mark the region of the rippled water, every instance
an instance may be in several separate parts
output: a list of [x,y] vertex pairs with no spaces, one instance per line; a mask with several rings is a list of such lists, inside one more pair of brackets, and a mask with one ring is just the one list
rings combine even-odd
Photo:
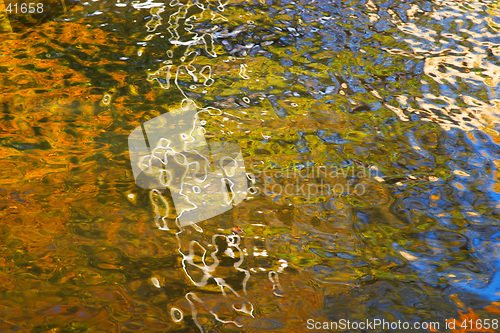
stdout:
[[[0,229],[0,331],[64,332],[133,331],[156,332],[307,332],[307,319],[322,321],[381,319],[389,321],[439,321],[443,332],[445,319],[497,319],[500,312],[500,233],[499,224],[500,6],[498,2],[416,1],[248,1],[162,2],[83,1],[51,20],[22,30],[2,22],[0,38],[0,168]],[[245,200],[226,212],[194,225],[179,226],[169,191],[143,189],[135,184],[129,157],[128,135],[142,123],[180,107],[190,100],[200,112],[208,142],[234,142],[240,146],[252,189]]]

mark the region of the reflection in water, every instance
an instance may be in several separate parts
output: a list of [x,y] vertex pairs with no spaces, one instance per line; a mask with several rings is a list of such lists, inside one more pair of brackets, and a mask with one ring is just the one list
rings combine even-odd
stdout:
[[[221,142],[211,142],[209,146],[204,138],[205,131],[199,118],[202,113],[213,115],[212,110],[208,109],[196,111],[193,102],[186,100],[185,106],[150,120],[135,129],[128,137],[130,155],[134,176],[138,185],[147,189],[163,189],[168,188],[174,203],[178,221],[183,226],[199,222],[221,214],[244,200],[247,194],[247,178],[240,148],[235,143]],[[151,151],[148,145],[156,142],[156,146]]]
[[[371,0],[351,2],[313,1],[222,1],[103,1],[82,2],[54,21],[26,32],[0,34],[0,117],[1,187],[0,330],[29,331],[199,331],[302,331],[308,319],[331,321],[374,319],[443,322],[449,318],[493,318],[497,314],[499,251],[498,217],[500,210],[498,111],[498,3],[405,0],[401,2]],[[144,175],[142,187],[133,184],[126,136],[141,127],[141,140],[149,135],[145,124],[186,106],[191,101],[202,135],[181,129],[184,138],[200,145],[188,150],[166,132],[146,143],[149,157],[135,164]],[[208,173],[218,186],[206,190],[225,211],[191,218],[182,223],[190,209],[203,207],[195,200]],[[229,182],[240,159],[237,153],[217,165],[218,153],[230,142],[238,144],[249,182]],[[235,205],[238,184],[249,187],[246,199]],[[316,178],[311,170],[324,169],[335,174]],[[320,185],[337,191],[318,191]]]
[[[298,82],[307,88],[312,96],[325,96],[337,92],[340,96],[369,92],[381,105],[394,112],[403,122],[415,121],[414,114],[422,119],[440,124],[448,132],[453,126],[464,130],[481,129],[492,135],[497,135],[498,97],[498,65],[492,57],[495,35],[491,33],[483,33],[474,39],[474,31],[461,27],[455,32],[437,33],[429,29],[429,25],[417,25],[421,11],[416,3],[385,10],[377,4],[367,1],[366,6],[370,24],[380,31],[390,22],[404,33],[395,37],[411,47],[411,51],[390,47],[381,48],[388,53],[405,57],[405,69],[413,68],[415,75],[423,74],[419,87],[420,93],[398,91],[396,77],[387,79],[384,89],[372,79],[330,75],[334,85],[325,85],[325,81],[297,76]],[[454,231],[419,227],[415,220],[418,231],[395,225],[373,227],[372,217],[380,214],[392,221],[393,213],[384,209],[370,208],[365,212],[358,210],[354,226],[356,235],[372,246],[361,256],[363,245],[349,242],[348,232],[342,229],[343,245],[334,240],[329,244],[322,242],[320,252],[333,245],[338,257],[342,247],[351,248],[348,255],[363,267],[365,258],[376,261],[371,265],[376,267],[379,260],[398,263],[400,259],[391,258],[379,253],[368,254],[376,248],[380,250],[391,248],[390,253],[404,258],[417,273],[419,279],[430,284],[447,284],[456,288],[482,295],[485,299],[498,300],[498,274],[491,274],[499,267],[496,260],[489,257],[491,249],[490,241],[475,234],[473,226],[459,233]],[[205,50],[204,57],[218,57],[213,42],[219,38],[232,56],[223,62],[237,62],[232,68],[244,80],[252,80],[249,65],[256,60],[255,49],[262,56],[271,57],[268,51],[259,47],[280,43],[287,44],[286,38],[262,42],[258,48],[254,43],[232,43],[230,40],[257,28],[252,21],[237,27],[231,32],[219,28],[216,23],[228,20],[203,5],[196,5],[202,13],[187,15],[193,4],[173,3],[179,9],[168,18],[168,30],[173,48],[167,51],[168,58],[159,69],[148,75],[148,81],[157,83],[165,90],[176,88],[185,99],[207,94],[206,87],[213,86],[216,73],[211,65],[199,65],[196,60]],[[244,259],[238,236],[214,235],[211,242],[202,244],[188,237],[181,242],[182,230],[176,234],[185,272],[193,284],[205,288],[209,279],[215,280],[225,298],[227,289],[236,300],[229,302],[234,310],[253,316],[253,305],[247,299],[247,282],[250,278],[250,270],[239,268]],[[395,191],[406,190],[403,201],[397,200],[394,206],[401,211],[417,209],[423,218],[425,210],[434,215],[447,228],[449,215],[442,174],[424,174],[411,171],[403,177],[386,176],[377,178],[378,182],[388,182],[396,185]],[[324,50],[339,51],[349,38],[344,29],[331,22],[332,16],[321,16],[307,12],[297,26],[292,22],[283,24],[299,46],[298,38],[317,38],[316,21],[339,39],[334,43],[330,37],[322,40]],[[406,137],[415,157],[415,165],[429,166],[437,164],[435,153],[428,149],[430,141],[410,130]],[[452,160],[446,164],[458,179],[453,185],[458,200],[461,204],[464,217],[470,219],[478,213],[464,202],[460,193],[471,172],[462,162]],[[482,15],[454,8],[457,4],[440,3],[427,19],[440,21],[448,18],[454,22],[461,16],[463,21],[475,20]],[[232,268],[243,273],[239,282],[241,294],[225,282],[233,273],[224,278],[214,273],[222,260],[221,253],[237,260]],[[221,322],[241,326],[227,313],[225,319],[201,300],[194,291],[186,294],[195,324],[202,330],[202,325],[197,321],[198,307],[203,308]],[[271,94],[261,93],[260,99],[269,101],[274,112],[282,118],[290,117],[290,107],[300,107],[292,98],[300,96],[297,92],[286,92],[289,107]],[[362,201],[372,201],[367,207],[376,207],[394,200],[377,182],[371,184],[367,194],[359,196]],[[218,103],[218,107],[229,108],[249,107],[252,103],[249,97],[243,96],[240,103],[230,99]],[[312,217],[322,204],[302,202],[299,209],[295,198],[294,207]],[[268,277],[273,284],[273,294],[281,298],[283,294],[277,271],[271,270]],[[473,38],[467,41],[475,47],[456,48],[460,32],[470,32]],[[154,20],[154,31],[161,26],[163,9],[152,9],[153,20],[148,23],[148,30]],[[336,277],[326,268],[321,273],[321,264],[314,267],[317,277],[325,282]],[[295,151],[305,154],[312,153],[307,140],[298,139]],[[204,17],[212,13],[213,29],[205,24],[195,30],[197,20]],[[491,168],[492,159],[473,159],[475,168]],[[343,200],[317,195],[316,202],[331,200],[330,205],[344,206]],[[287,186],[273,177],[264,182],[264,186]],[[368,106],[358,101],[352,102],[354,110],[364,111]],[[351,37],[351,51],[366,53]],[[467,249],[474,253],[472,258],[462,259],[461,249]],[[208,247],[214,248],[210,255],[213,260],[211,266],[205,263]],[[289,73],[283,72],[283,77],[272,82],[278,86],[288,79]],[[263,190],[265,194],[281,201],[282,194]],[[473,257],[479,258],[488,265],[482,268],[475,266]],[[474,22],[492,30],[488,17],[483,17],[483,22]],[[402,232],[409,241],[403,242],[396,240],[394,234]],[[373,241],[373,229],[386,240]],[[235,122],[241,128],[249,125],[239,117]],[[474,88],[470,94],[464,94],[461,85]],[[487,84],[486,97],[481,99],[483,81]],[[218,247],[217,238],[224,239],[224,252]],[[421,182],[423,187],[415,192],[419,185],[407,186],[409,182]],[[377,200],[370,198],[374,193],[385,193]],[[194,263],[195,247],[199,253],[198,265]],[[436,256],[440,256],[439,262],[450,263],[443,267],[436,263]],[[239,62],[253,51],[253,56],[244,63]],[[287,56],[280,55],[283,65],[287,65]],[[327,136],[326,142],[334,143],[336,139]],[[266,141],[274,135],[261,135]],[[305,59],[311,60],[312,56],[305,52]],[[386,265],[381,263],[380,270],[387,270]],[[202,229],[195,225],[195,231],[202,233]],[[271,250],[276,246],[269,244],[266,249]],[[296,197],[298,192],[284,197]],[[321,257],[326,254],[312,251]],[[234,306],[247,301],[245,306]],[[217,10],[225,10],[222,4]],[[286,29],[275,27],[279,32]],[[258,85],[259,79],[252,79]],[[446,149],[446,142],[440,149]],[[359,278],[359,273],[352,278]]]
[[[478,221],[480,214],[474,207],[473,198],[465,199],[464,192],[483,178],[484,183],[483,193],[488,193],[494,202],[498,200],[498,194],[489,192],[494,183],[489,177],[482,177],[477,174],[483,172],[493,174],[497,166],[497,156],[492,155],[479,147],[483,144],[489,145],[491,141],[479,129],[490,135],[498,137],[500,110],[500,64],[498,60],[500,53],[498,32],[500,25],[493,20],[499,14],[498,10],[485,3],[466,3],[450,1],[436,1],[434,10],[427,15],[414,3],[404,17],[393,13],[391,21],[405,34],[396,38],[405,42],[411,49],[414,57],[424,59],[423,71],[426,76],[421,82],[422,95],[412,99],[418,103],[418,111],[411,106],[412,97],[405,94],[395,96],[401,105],[398,114],[403,121],[409,120],[404,111],[417,114],[424,120],[430,121],[440,124],[446,131],[456,127],[466,131],[471,131],[469,137],[480,136],[479,142],[475,139],[478,154],[467,161],[467,165],[455,159],[456,154],[452,153],[452,160],[447,163],[457,180],[453,184],[462,208],[462,212],[471,222]],[[452,285],[470,292],[480,294],[485,298],[497,302],[500,298],[500,263],[497,256],[491,254],[498,252],[492,244],[490,238],[484,238],[475,232],[473,226],[459,233],[448,231],[432,231],[423,237],[430,248],[449,248],[450,252],[439,250],[428,253],[399,251],[403,256],[421,272],[421,278],[437,284],[441,277]],[[455,257],[453,253],[462,247],[468,247],[486,267],[479,267],[472,263],[464,264],[461,259],[453,259],[455,263],[436,274],[428,275],[423,272],[436,272],[434,255],[439,254]],[[442,190],[433,189],[430,195],[440,201],[433,209],[442,219],[449,215],[446,211],[447,204],[442,201]],[[419,145],[410,132],[410,142],[415,152],[428,160],[436,161],[435,157]],[[496,221],[481,220],[482,227],[495,229]],[[441,29],[432,29],[433,24],[424,26],[420,25],[423,19],[438,23]]]
[[[247,295],[247,283],[251,276],[250,271],[241,267],[247,254],[240,248],[241,238],[236,232],[231,235],[213,234],[210,243],[195,240],[198,233],[203,234],[203,229],[196,223],[220,214],[241,202],[247,196],[246,175],[238,146],[235,158],[230,157],[232,148],[226,144],[210,144],[211,158],[204,136],[205,131],[202,126],[206,121],[200,121],[200,114],[206,112],[209,116],[222,115],[221,109],[211,108],[196,110],[196,102],[189,98],[184,86],[189,85],[189,91],[195,90],[200,82],[202,88],[213,84],[212,66],[206,65],[197,70],[196,58],[201,54],[197,46],[201,45],[209,57],[217,57],[214,47],[214,33],[200,33],[191,30],[197,18],[211,15],[213,24],[227,19],[217,14],[201,3],[184,4],[173,2],[169,5],[179,9],[168,18],[169,41],[174,48],[166,51],[168,58],[160,69],[148,75],[148,81],[157,83],[165,90],[172,88],[172,81],[184,98],[181,104],[181,117],[156,120],[160,128],[147,128],[149,141],[158,144],[151,154],[141,158],[142,171],[149,174],[156,163],[161,169],[153,173],[163,188],[168,187],[175,206],[175,225],[168,225],[168,220],[172,221],[172,212],[167,199],[156,189],[151,190],[150,198],[155,214],[155,221],[160,230],[176,230],[175,236],[179,246],[178,251],[182,256],[182,267],[190,282],[203,290],[209,283],[216,283],[225,301],[202,300],[197,292],[190,291],[184,295],[189,304],[192,319],[201,332],[205,330],[198,320],[198,312],[202,309],[212,315],[217,322],[244,327],[233,319],[237,313],[254,318],[254,308]],[[146,25],[148,32],[154,32],[162,23],[161,13],[165,11],[163,7],[151,8],[152,19]],[[283,290],[279,281],[278,272],[271,270],[267,273],[275,296],[283,297]],[[166,133],[161,127],[166,127],[170,138],[180,134],[183,147],[174,148],[176,141],[148,133]],[[170,313],[174,322],[180,322],[184,316],[180,309],[172,306]],[[229,157],[235,166],[229,170],[218,164]],[[239,76],[247,80],[247,64],[240,64]],[[192,6],[198,7],[202,12],[185,17]],[[184,122],[185,133],[179,133],[178,127]],[[212,173],[210,157],[218,173]],[[282,259],[280,272],[287,263]],[[224,5],[220,3],[218,10],[224,11]],[[150,40],[156,35],[150,34],[145,40]],[[173,64],[180,58],[181,64]],[[201,157],[201,165],[195,161]],[[206,263],[210,256],[211,264]],[[224,188],[227,183],[229,192]],[[174,59],[174,50],[178,55]],[[183,29],[180,36],[178,29]],[[192,228],[189,233],[185,228]]]
[[[185,102],[189,105],[173,113],[181,113],[175,117],[170,113],[156,118],[144,124],[149,142],[159,141],[149,156],[145,146],[140,150],[143,133],[140,127],[129,136],[129,144],[136,181],[141,187],[151,188],[150,199],[155,215],[155,222],[160,230],[176,230],[175,236],[178,242],[184,271],[191,282],[198,287],[206,287],[209,280],[216,283],[220,288],[223,296],[230,302],[231,298],[235,299],[231,306],[235,311],[252,316],[253,306],[246,298],[247,290],[247,282],[250,277],[250,272],[240,267],[245,257],[240,247],[240,237],[236,234],[228,236],[216,234],[212,238],[211,244],[203,244],[214,249],[210,256],[213,260],[213,264],[207,265],[207,249],[194,238],[192,233],[188,233],[185,228],[192,227],[194,232],[203,233],[203,229],[196,223],[221,214],[241,202],[247,194],[245,169],[237,166],[243,163],[239,149],[236,153],[239,157],[231,158],[231,146],[227,144],[210,144],[212,156],[208,154],[208,147],[205,141],[203,128],[198,117],[201,111],[192,108],[193,103]],[[193,292],[189,292],[184,296],[190,305],[192,319],[201,331],[204,331],[197,319],[198,306],[206,307],[205,302]],[[226,279],[215,272],[224,257],[233,261],[233,269],[226,272]],[[243,326],[232,320],[224,320],[222,315],[209,308],[209,312],[218,321],[227,324],[231,323],[239,327]],[[236,281],[242,294],[226,282],[227,277],[232,278],[242,275],[242,281]],[[176,322],[182,321],[182,311],[176,308],[171,308],[172,319]],[[172,206],[159,190],[168,188],[173,204]],[[279,284],[276,272],[272,272],[273,290]],[[214,160],[216,173],[212,171],[210,157]],[[230,167],[221,165],[228,158],[231,162]],[[160,287],[158,280],[152,277],[152,282],[156,287]],[[152,181],[148,181],[141,177],[148,174]],[[172,214],[176,225],[167,225],[172,221]],[[170,139],[160,137],[164,132]],[[171,213],[174,207],[176,214]],[[190,244],[185,248],[186,243]]]
[[[438,31],[418,24],[423,11],[413,4],[404,19],[393,13],[391,21],[405,34],[399,38],[411,48],[413,57],[426,60],[422,70],[428,77],[422,80],[422,96],[414,99],[418,104],[419,110],[413,109],[409,102],[410,96],[403,94],[396,96],[403,108],[419,115],[422,119],[439,123],[448,130],[452,127],[458,127],[466,131],[478,128],[498,136],[498,128],[500,113],[500,66],[499,59],[500,53],[498,32],[500,25],[493,20],[500,12],[482,3],[465,3],[450,1],[437,1],[437,7],[425,18],[437,22],[442,22],[443,31]],[[401,120],[409,120],[406,116],[399,113]],[[462,89],[466,85],[467,90]]]
[[[213,82],[212,73],[212,66],[208,65],[202,66],[199,70],[194,66],[196,58],[201,54],[202,50],[211,57],[217,57],[214,47],[213,33],[193,31],[194,25],[197,20],[204,18],[209,14],[211,17],[211,22],[215,24],[219,21],[227,21],[227,19],[213,11],[207,6],[210,4],[201,2],[183,4],[176,1],[170,3],[171,7],[177,8],[177,11],[169,16],[167,30],[170,36],[168,39],[173,48],[165,51],[169,59],[163,62],[164,65],[155,72],[148,75],[148,81],[152,82],[157,81],[163,89],[169,89],[172,81],[183,96],[187,99],[188,97],[183,86],[185,86],[187,81],[183,81],[184,76],[187,74],[194,84],[188,87],[192,90],[197,88],[197,84],[201,84],[206,87],[210,86]],[[162,19],[160,15],[165,11],[165,5],[158,8],[151,8],[151,13],[153,17],[146,25],[148,32],[154,32],[158,27],[162,25]],[[146,41],[150,40],[157,35],[151,34],[146,37]],[[224,6],[220,3],[219,10],[223,10]],[[192,8],[199,13],[193,13]],[[173,63],[178,61],[180,58],[180,63]],[[189,11],[191,15],[187,16]]]

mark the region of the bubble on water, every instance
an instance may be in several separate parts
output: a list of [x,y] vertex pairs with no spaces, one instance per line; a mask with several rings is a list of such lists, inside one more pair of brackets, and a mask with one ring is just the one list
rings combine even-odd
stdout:
[[111,99],[112,99],[110,94],[106,94],[103,96],[102,103],[102,104],[107,106],[110,105],[111,101]]
[[177,308],[173,307],[172,307],[170,312],[172,320],[175,322],[179,322],[183,320],[183,315],[182,311]]
[[151,277],[151,281],[156,288],[161,288],[159,281],[157,278],[153,277],[152,279]]

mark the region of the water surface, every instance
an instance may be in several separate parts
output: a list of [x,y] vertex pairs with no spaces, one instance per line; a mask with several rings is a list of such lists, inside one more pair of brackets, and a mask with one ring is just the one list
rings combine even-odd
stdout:
[[[152,2],[83,1],[58,17],[25,30],[0,34],[0,147],[1,157],[0,328],[7,332],[110,332],[198,332],[304,332],[308,318],[321,321],[381,319],[389,321],[440,322],[443,333],[446,319],[498,319],[500,283],[499,175],[500,55],[499,3],[490,1],[261,1]],[[176,229],[168,193],[143,189],[134,184],[126,139],[132,130],[146,121],[180,107],[183,101],[192,100],[199,109],[219,111],[204,114],[206,137],[211,142],[235,142],[241,147],[247,170],[255,175],[256,192],[228,212],[182,230]],[[300,190],[323,180],[330,192]],[[330,174],[314,177],[314,170],[329,170]],[[234,236],[231,230],[237,226],[244,232]],[[171,230],[159,230],[160,220]]]

